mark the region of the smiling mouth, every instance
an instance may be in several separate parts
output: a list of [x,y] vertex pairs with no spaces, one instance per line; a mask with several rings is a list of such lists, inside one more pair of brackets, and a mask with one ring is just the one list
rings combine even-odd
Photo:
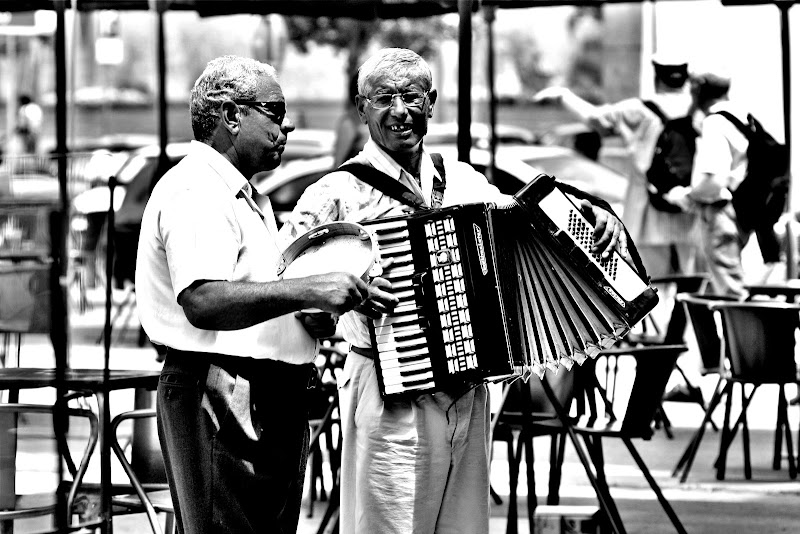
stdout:
[[412,130],[410,125],[400,124],[402,125],[392,125],[388,128],[393,132],[398,133],[400,133]]

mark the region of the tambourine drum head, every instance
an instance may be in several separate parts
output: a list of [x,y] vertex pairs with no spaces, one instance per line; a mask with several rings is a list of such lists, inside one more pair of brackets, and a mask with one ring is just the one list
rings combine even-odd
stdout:
[[361,278],[366,277],[375,262],[375,249],[372,238],[361,226],[353,223],[330,223],[313,229],[297,239],[289,246],[284,254],[286,265],[282,274],[283,278],[296,278],[332,272],[349,272]]

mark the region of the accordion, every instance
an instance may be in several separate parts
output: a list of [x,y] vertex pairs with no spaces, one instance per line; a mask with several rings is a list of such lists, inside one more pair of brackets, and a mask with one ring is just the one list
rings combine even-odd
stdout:
[[615,251],[606,259],[592,252],[593,226],[571,199],[555,187],[554,178],[541,174],[514,196],[515,203],[507,208],[488,203],[468,204],[361,222],[377,243],[383,272],[400,304],[388,315],[368,321],[381,394],[386,399],[463,386],[470,383],[530,377],[531,372],[542,377],[548,368],[556,372],[561,365],[568,369],[614,344],[651,311],[658,301],[656,291]]

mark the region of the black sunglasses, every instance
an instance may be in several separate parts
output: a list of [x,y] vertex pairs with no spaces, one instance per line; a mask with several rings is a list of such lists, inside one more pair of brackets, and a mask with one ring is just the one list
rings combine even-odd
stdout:
[[277,124],[281,124],[286,115],[286,104],[282,101],[264,101],[242,100],[233,100],[238,105],[245,105],[265,110],[273,119]]

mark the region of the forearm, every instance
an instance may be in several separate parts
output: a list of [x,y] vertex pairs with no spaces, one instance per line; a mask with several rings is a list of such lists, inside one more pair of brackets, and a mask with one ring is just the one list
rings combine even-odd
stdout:
[[195,327],[207,330],[219,330],[223,331],[243,329],[260,323],[301,309],[313,307],[311,293],[299,279],[263,283],[245,282],[208,281],[194,285],[181,293],[179,300],[189,320]]
[[594,127],[596,122],[597,107],[566,88],[561,96],[560,101],[565,110],[571,113],[576,118]]

